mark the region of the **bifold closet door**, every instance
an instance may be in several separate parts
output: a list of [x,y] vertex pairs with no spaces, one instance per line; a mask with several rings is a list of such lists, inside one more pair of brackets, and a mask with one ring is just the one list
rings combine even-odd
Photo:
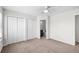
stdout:
[[24,18],[20,17],[8,17],[7,24],[8,24],[7,29],[7,40],[8,44],[17,42],[26,40],[27,39],[26,30],[27,32],[26,25],[26,20]]
[[7,29],[7,40],[8,44],[16,42],[17,38],[18,40],[18,36],[17,27],[18,29],[17,22],[17,17],[8,17],[7,20],[7,26],[8,24]]
[[28,40],[31,39],[32,39],[33,35],[32,37],[33,33],[33,26],[32,22],[33,24],[32,20],[28,20]]
[[18,40],[20,41],[28,39],[27,38],[26,31],[27,31],[26,26],[26,20],[24,18],[20,17],[18,17],[18,29],[17,27],[18,31]]

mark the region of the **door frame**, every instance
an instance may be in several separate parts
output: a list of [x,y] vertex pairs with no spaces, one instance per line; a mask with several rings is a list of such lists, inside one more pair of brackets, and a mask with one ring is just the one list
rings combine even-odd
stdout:
[[49,39],[48,28],[48,16],[43,16],[43,18],[42,18],[38,16],[37,21],[37,36],[40,40],[40,20],[46,20],[46,39]]

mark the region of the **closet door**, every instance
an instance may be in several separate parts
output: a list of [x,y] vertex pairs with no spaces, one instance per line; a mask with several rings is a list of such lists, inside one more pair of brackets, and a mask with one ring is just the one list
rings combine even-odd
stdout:
[[31,39],[32,39],[33,31],[33,27],[32,20],[28,20],[28,40]]
[[25,28],[26,24],[26,20],[24,18],[20,17],[18,17],[18,40],[21,41],[28,39],[25,37],[27,37],[26,34],[26,26]]
[[7,39],[8,44],[16,42],[17,38],[18,40],[17,34],[18,36],[17,29],[17,17],[8,17],[7,22],[8,26],[7,31],[7,36],[8,34]]

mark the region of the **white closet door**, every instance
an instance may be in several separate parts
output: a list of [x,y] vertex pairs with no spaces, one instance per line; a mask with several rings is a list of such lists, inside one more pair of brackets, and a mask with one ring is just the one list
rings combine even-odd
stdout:
[[17,38],[18,40],[17,35],[17,18],[15,17],[8,17],[8,21],[7,19],[8,23],[8,28],[7,32],[8,36],[7,38],[8,44],[16,42]]
[[26,37],[26,28],[25,26],[26,24],[25,25],[26,21],[24,18],[20,17],[18,17],[18,40],[21,41],[28,39]]
[[28,40],[31,39],[32,39],[33,31],[33,27],[32,20],[28,20]]

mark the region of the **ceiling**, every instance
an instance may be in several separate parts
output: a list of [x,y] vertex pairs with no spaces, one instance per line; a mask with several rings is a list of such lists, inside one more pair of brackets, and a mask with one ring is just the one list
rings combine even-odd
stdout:
[[[15,11],[28,14],[31,15],[36,16],[44,14],[45,15],[42,11],[45,9],[45,6],[3,6],[4,9]],[[50,6],[49,10],[50,12],[50,14],[54,14],[59,13],[65,11],[67,11],[73,9],[78,9],[79,7],[79,6]]]

